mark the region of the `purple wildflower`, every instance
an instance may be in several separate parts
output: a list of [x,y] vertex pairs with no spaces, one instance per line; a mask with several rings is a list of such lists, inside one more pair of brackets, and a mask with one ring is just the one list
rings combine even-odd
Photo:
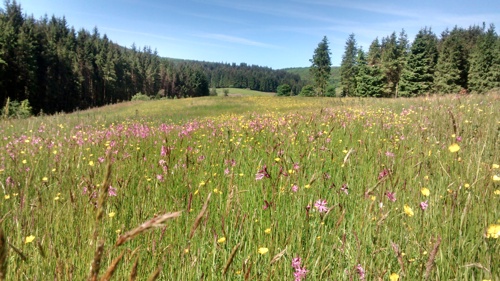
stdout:
[[295,183],[293,186],[292,184],[291,191],[293,192],[297,192],[298,191],[298,187]]

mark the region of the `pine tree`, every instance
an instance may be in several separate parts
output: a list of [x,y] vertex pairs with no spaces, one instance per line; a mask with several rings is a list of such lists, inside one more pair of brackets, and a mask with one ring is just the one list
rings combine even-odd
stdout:
[[331,69],[331,65],[330,52],[328,40],[326,36],[324,36],[323,40],[320,42],[314,52],[313,58],[309,61],[313,64],[310,68],[310,72],[314,79],[316,91],[316,95],[321,96],[325,94],[328,83],[330,77]]
[[478,43],[474,49],[470,59],[470,68],[468,78],[468,82],[469,90],[474,91],[479,93],[483,93],[492,89],[500,87],[500,60],[498,57],[499,53],[498,48],[499,48],[498,37],[495,31],[495,27],[492,23],[486,33],[480,37]]
[[370,45],[367,56],[367,62],[369,66],[379,65],[381,61],[381,46],[377,36],[377,38],[370,44]]
[[354,34],[350,34],[346,42],[344,54],[343,54],[340,68],[340,72],[342,89],[342,96],[351,96],[355,95],[356,87],[356,59],[358,50]]
[[433,84],[434,70],[437,60],[437,38],[430,28],[424,28],[419,31],[412,45],[410,55],[401,75],[398,92],[400,96],[404,96],[409,97],[414,96],[418,96],[431,91]]
[[359,48],[357,58],[357,67],[358,69],[356,77],[356,85],[355,94],[356,96],[365,97],[371,96],[372,97],[378,97],[382,96],[383,88],[383,78],[382,74],[378,65],[369,65],[366,58],[364,51]]
[[447,32],[442,35],[439,54],[434,77],[434,88],[437,93],[447,94],[448,93],[457,93],[467,88],[467,59],[466,54],[461,36],[463,32],[456,27],[451,32]]

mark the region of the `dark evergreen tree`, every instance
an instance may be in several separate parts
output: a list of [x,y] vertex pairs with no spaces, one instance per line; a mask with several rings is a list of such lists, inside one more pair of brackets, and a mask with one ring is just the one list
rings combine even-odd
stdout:
[[367,60],[367,64],[371,66],[378,65],[380,65],[381,59],[381,46],[377,36],[377,38],[370,44],[366,60]]
[[358,51],[354,34],[350,34],[346,42],[344,54],[343,53],[340,69],[340,80],[342,87],[342,96],[351,96],[355,95],[356,89],[356,59]]
[[451,93],[457,93],[467,88],[467,72],[468,70],[466,53],[464,49],[464,45],[461,37],[463,32],[456,27],[450,32],[445,32],[442,37],[439,47],[439,54],[434,77],[434,88],[435,92],[444,94]]
[[382,74],[378,65],[369,65],[367,61],[366,56],[363,50],[359,48],[358,52],[356,66],[357,64],[356,87],[355,92],[355,96],[364,97],[378,97],[382,96],[383,92],[383,87],[384,83]]
[[384,76],[385,85],[384,86],[384,97],[397,97],[397,91],[401,73],[406,63],[408,48],[408,42],[406,34],[403,29],[400,33],[399,38],[396,37],[396,33],[394,32],[388,37],[383,38],[381,45],[381,66]]
[[500,87],[500,60],[498,57],[499,52],[498,49],[499,48],[498,37],[495,31],[495,27],[492,23],[487,31],[480,37],[478,42],[471,55],[470,62],[470,69],[468,75],[468,85],[470,90],[480,93],[483,93],[492,89]]
[[331,69],[331,65],[330,52],[328,40],[326,36],[324,36],[323,40],[320,42],[314,52],[313,58],[310,61],[312,64],[310,71],[313,77],[316,90],[316,95],[321,96],[325,94],[328,83],[330,77]]
[[434,71],[438,56],[437,47],[437,36],[430,30],[432,29],[426,27],[420,30],[416,36],[411,48],[411,52],[402,72],[399,84],[399,95],[407,97],[418,96],[430,92],[433,86]]

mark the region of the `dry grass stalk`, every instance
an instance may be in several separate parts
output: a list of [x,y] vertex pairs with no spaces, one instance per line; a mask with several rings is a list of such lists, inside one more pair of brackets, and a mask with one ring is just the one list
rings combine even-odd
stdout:
[[194,233],[201,221],[207,209],[209,200],[210,200],[211,194],[212,193],[209,193],[205,202],[200,212],[196,218],[190,232],[189,239],[190,239],[193,237]]
[[287,250],[286,246],[285,249],[281,251],[281,252],[274,256],[270,263],[271,265],[278,261],[286,252]]
[[2,228],[0,228],[0,281],[2,281],[6,279],[7,273],[7,267],[8,249],[8,245]]
[[111,264],[107,269],[105,273],[101,279],[99,280],[103,281],[107,281],[112,279],[111,278],[113,275],[117,267],[117,266],[123,257],[125,253],[125,249],[118,257],[113,260]]
[[162,266],[159,266],[148,278],[147,280],[149,281],[153,281],[156,280],[161,272],[162,268]]
[[104,240],[100,240],[98,247],[96,249],[93,261],[91,267],[91,271],[89,276],[88,281],[96,281],[98,278],[102,256],[104,251]]
[[43,248],[40,241],[38,239],[37,242],[36,242],[38,250],[40,254],[43,258],[46,258],[45,250]]
[[111,173],[111,165],[110,156],[108,155],[107,163],[108,162],[104,179],[103,183],[101,187],[98,202],[97,208],[96,223],[93,238],[95,242],[97,239],[98,234],[99,230],[100,222],[102,219],[104,212],[108,196],[108,190],[110,185]]
[[22,253],[22,251],[17,248],[13,245],[7,241],[7,243],[20,257],[23,261],[27,261],[27,257]]
[[139,258],[140,257],[137,257],[132,267],[132,269],[129,276],[129,281],[135,281],[135,280],[137,276],[137,269]]
[[241,242],[234,246],[229,257],[228,261],[227,261],[225,266],[223,270],[223,275],[225,275],[234,258],[235,254],[236,256],[237,251],[241,245]]
[[225,216],[227,217],[229,214],[231,207],[233,198],[235,194],[235,186],[231,184],[228,196],[226,203]]
[[174,218],[175,218],[181,215],[182,211],[178,211],[178,212],[171,213],[167,213],[160,216],[155,217],[145,222],[139,226],[127,232],[119,237],[115,245],[115,246],[119,246],[138,235],[145,231],[150,229],[164,226],[163,222],[164,222],[169,219]]
[[398,245],[391,241],[391,245],[393,250],[395,253],[397,257],[398,263],[400,264],[401,270],[403,273],[403,274],[405,273],[405,269],[403,260],[401,252]]
[[424,276],[425,279],[428,279],[431,272],[432,271],[435,259],[436,256],[441,242],[441,238],[442,237],[438,236],[435,243],[434,242],[433,248],[431,252],[428,260],[425,265],[426,269]]

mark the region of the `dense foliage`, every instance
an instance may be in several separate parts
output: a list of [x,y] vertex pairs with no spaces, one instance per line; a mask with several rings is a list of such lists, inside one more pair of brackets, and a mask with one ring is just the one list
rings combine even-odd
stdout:
[[341,67],[342,95],[350,96],[395,97],[400,96],[411,97],[435,93],[445,94],[449,93],[470,92],[483,93],[500,87],[500,38],[496,33],[493,23],[487,30],[485,26],[472,26],[467,29],[455,27],[451,32],[447,30],[441,34],[441,38],[437,37],[430,28],[425,27],[419,31],[410,46],[404,29],[397,37],[395,32],[379,41],[377,37],[371,44],[367,53],[358,50],[353,33],[347,39]]
[[329,44],[326,35],[322,40],[318,45],[314,52],[313,58],[309,61],[313,64],[310,68],[310,73],[314,80],[314,84],[317,96],[325,96],[327,87],[329,79],[331,72],[331,64]]
[[78,31],[68,25],[65,18],[45,17],[37,20],[22,13],[21,6],[14,2],[6,1],[4,10],[0,9],[0,107],[5,106],[8,97],[12,101],[28,100],[33,108],[33,113],[38,114],[42,111],[46,113],[65,112],[129,100],[139,92],[151,98],[172,98],[209,96],[209,87],[225,87],[248,88],[261,91],[274,92],[278,86],[285,83],[291,86],[293,92],[297,94],[302,87],[300,76],[289,73],[255,65],[199,62],[168,59],[159,57],[157,52],[148,47],[140,48],[134,45],[128,48],[117,45],[95,28],[92,32],[82,29]]

